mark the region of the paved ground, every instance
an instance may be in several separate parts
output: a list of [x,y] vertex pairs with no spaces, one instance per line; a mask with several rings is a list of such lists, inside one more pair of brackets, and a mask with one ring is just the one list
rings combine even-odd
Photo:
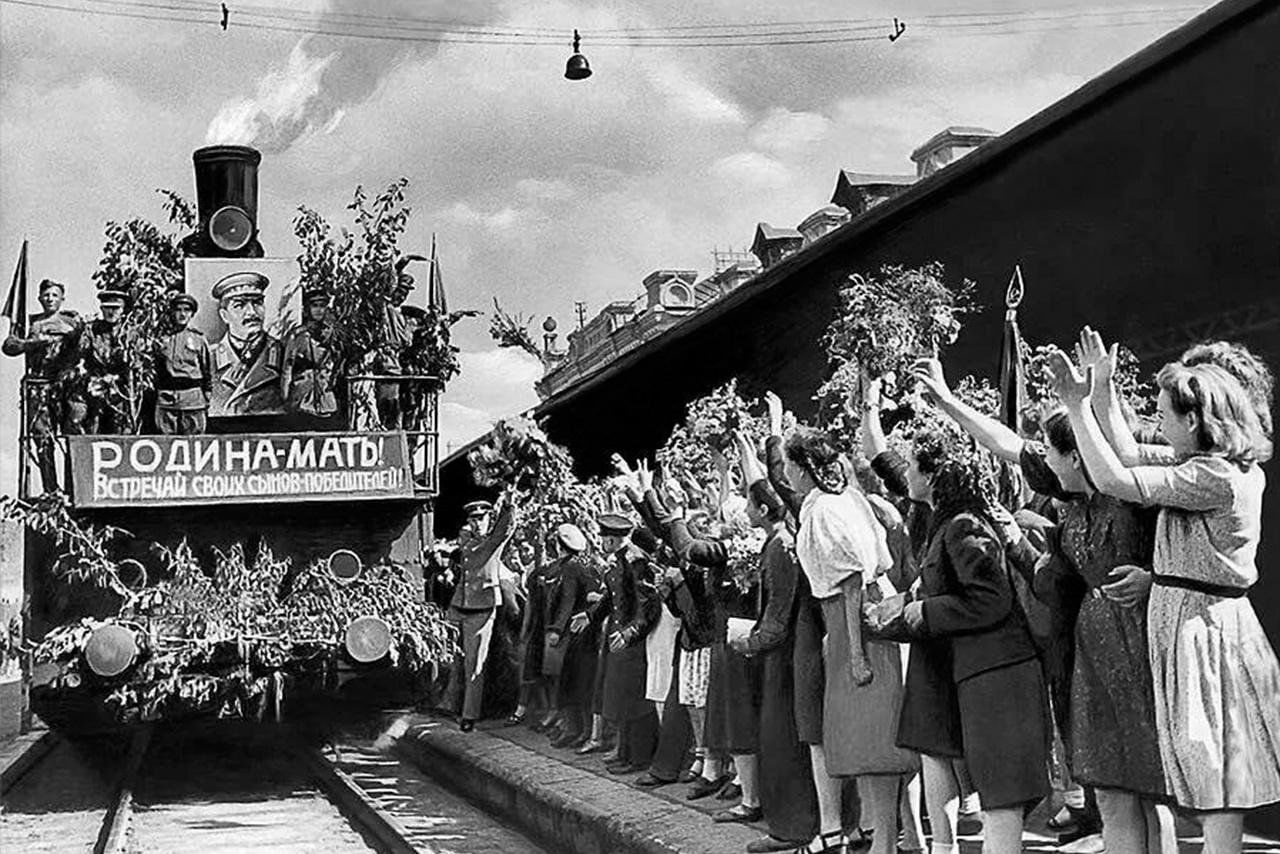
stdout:
[[[474,741],[474,751],[479,755],[491,755],[493,740],[520,747],[525,754],[523,760],[530,768],[547,767],[548,760],[560,767],[588,774],[595,778],[594,797],[607,808],[616,803],[630,806],[654,804],[651,811],[660,818],[653,824],[655,835],[662,836],[664,824],[670,826],[668,842],[678,835],[686,847],[672,844],[671,850],[703,853],[741,851],[746,841],[765,833],[763,825],[748,826],[715,824],[710,819],[710,813],[732,804],[712,798],[691,802],[685,799],[686,786],[679,783],[653,790],[631,786],[636,775],[620,778],[608,774],[599,755],[581,757],[568,750],[558,750],[551,747],[547,738],[523,726],[509,727],[496,722],[482,724]],[[1028,818],[1023,850],[1029,852],[1057,852],[1056,836],[1044,824],[1060,804],[1044,804]],[[1193,824],[1183,821],[1180,826],[1181,851],[1197,852],[1201,849],[1198,832]],[[1250,854],[1280,851],[1280,842],[1251,837],[1244,848]],[[962,854],[981,854],[981,836],[973,835],[962,839]],[[440,719],[417,718],[417,722],[430,721],[430,726],[452,731],[452,724]],[[522,761],[514,753],[502,752],[503,761]],[[672,816],[681,817],[681,822],[673,821]]]

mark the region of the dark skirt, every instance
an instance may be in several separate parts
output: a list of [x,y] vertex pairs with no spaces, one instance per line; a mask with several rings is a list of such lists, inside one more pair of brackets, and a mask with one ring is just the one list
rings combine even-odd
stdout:
[[520,638],[522,659],[521,680],[523,684],[530,685],[539,682],[542,677],[542,664],[544,648],[545,625],[543,619],[545,591],[541,583],[531,585],[525,608],[526,619]]
[[796,724],[793,658],[793,640],[789,640],[761,655],[761,688],[759,770],[760,800],[769,833],[775,838],[802,844],[814,839],[819,827],[816,796],[813,786],[809,747],[800,740]]
[[1151,796],[1161,796],[1166,792],[1156,721],[1151,669],[1148,652],[1145,609],[1124,607],[1105,598],[1089,596],[1084,601],[1078,614],[1074,676],[1071,682],[1070,727],[1068,740],[1072,776],[1077,782],[1095,787],[1118,789]]
[[823,743],[827,773],[831,776],[854,776],[910,773],[919,769],[919,755],[895,744],[903,697],[903,670],[901,645],[892,642],[874,641],[865,643],[865,657],[874,674],[870,684],[858,685],[852,676],[852,643],[846,611],[852,606],[847,596],[842,593],[821,601],[827,631],[826,638]]
[[711,646],[711,660],[706,710],[705,745],[709,750],[741,754],[755,753],[759,746],[759,715],[760,693],[758,661],[742,655],[728,648],[724,642],[718,641]]
[[797,595],[800,600],[796,616],[793,658],[794,693],[794,712],[798,739],[805,745],[821,745],[823,741],[823,700],[825,681],[822,642],[824,631],[821,608],[817,600],[810,594],[806,578],[801,574]]
[[1046,686],[1040,663],[1036,658],[976,674],[958,683],[957,692],[965,747],[964,758],[985,809],[1011,808],[1041,799],[1050,793],[1048,766],[1051,732]]
[[602,714],[606,719],[616,722],[632,721],[652,712],[652,704],[645,698],[647,664],[645,647],[642,641],[615,652],[605,652]]
[[944,638],[912,642],[906,678],[904,699],[898,723],[896,743],[901,747],[934,757],[961,758],[965,754],[956,685],[954,684],[950,641]]
[[561,641],[561,645],[566,647],[562,669],[556,680],[557,690],[557,705],[562,708],[580,707],[588,711],[592,709],[595,692],[599,642],[597,630],[591,625],[580,633],[566,635]]

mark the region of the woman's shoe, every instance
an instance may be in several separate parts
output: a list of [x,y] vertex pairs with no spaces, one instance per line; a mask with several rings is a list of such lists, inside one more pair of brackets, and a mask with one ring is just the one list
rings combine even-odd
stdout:
[[762,820],[763,812],[761,807],[746,807],[740,804],[732,808],[715,813],[712,820],[718,823],[750,823]]
[[656,788],[671,784],[675,780],[666,780],[658,778],[650,772],[643,775],[634,781],[634,785],[643,788]]
[[505,721],[505,726],[511,727],[512,726],[517,726],[525,721],[525,715],[520,713],[513,713],[507,717]]
[[742,797],[742,789],[740,785],[731,781],[723,786],[716,794],[717,800],[733,800]]
[[593,738],[587,741],[576,750],[577,755],[585,755],[597,753],[610,749],[606,743]]
[[726,775],[712,781],[708,780],[703,777],[699,777],[690,787],[686,795],[687,800],[698,800],[709,796],[718,791],[729,782],[731,778]]
[[798,846],[794,850],[794,854],[847,854],[848,848],[846,839],[842,831],[837,831],[821,834],[809,843]]

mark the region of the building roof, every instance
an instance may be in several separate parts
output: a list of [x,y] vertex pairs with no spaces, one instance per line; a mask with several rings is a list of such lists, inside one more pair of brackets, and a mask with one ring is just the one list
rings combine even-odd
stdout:
[[918,161],[930,151],[935,149],[945,141],[965,143],[981,144],[998,136],[996,132],[984,128],[968,126],[950,126],[932,137],[912,152],[911,157],[912,161]]
[[908,186],[915,183],[918,179],[915,174],[896,175],[886,174],[864,173],[847,170],[841,170],[837,182],[843,181],[851,186]]
[[[890,227],[931,203],[957,184],[971,181],[1017,155],[1023,149],[1053,135],[1138,80],[1156,72],[1184,52],[1253,11],[1272,5],[1276,0],[1224,0],[981,147],[949,167],[922,178],[900,194],[880,204],[827,237],[798,250],[725,297],[670,329],[541,402],[531,413],[538,418],[598,385],[607,382],[673,341],[698,334],[705,327],[802,271],[863,238],[867,233]],[[450,455],[441,465],[448,464],[479,443],[479,439]]]
[[791,227],[779,227],[773,226],[768,223],[760,222],[757,226],[756,237],[753,243],[762,240],[791,239],[803,239],[803,235],[796,229]]

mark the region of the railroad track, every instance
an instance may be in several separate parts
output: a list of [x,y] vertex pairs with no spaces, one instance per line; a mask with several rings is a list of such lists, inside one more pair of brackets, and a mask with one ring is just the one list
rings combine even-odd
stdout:
[[285,728],[246,727],[230,731],[138,730],[128,739],[59,740],[15,781],[6,779],[0,841],[6,851],[111,854],[186,854],[190,852],[377,852],[384,854],[423,852],[542,851],[536,844],[377,752],[368,741],[350,740],[322,748],[309,745]]

